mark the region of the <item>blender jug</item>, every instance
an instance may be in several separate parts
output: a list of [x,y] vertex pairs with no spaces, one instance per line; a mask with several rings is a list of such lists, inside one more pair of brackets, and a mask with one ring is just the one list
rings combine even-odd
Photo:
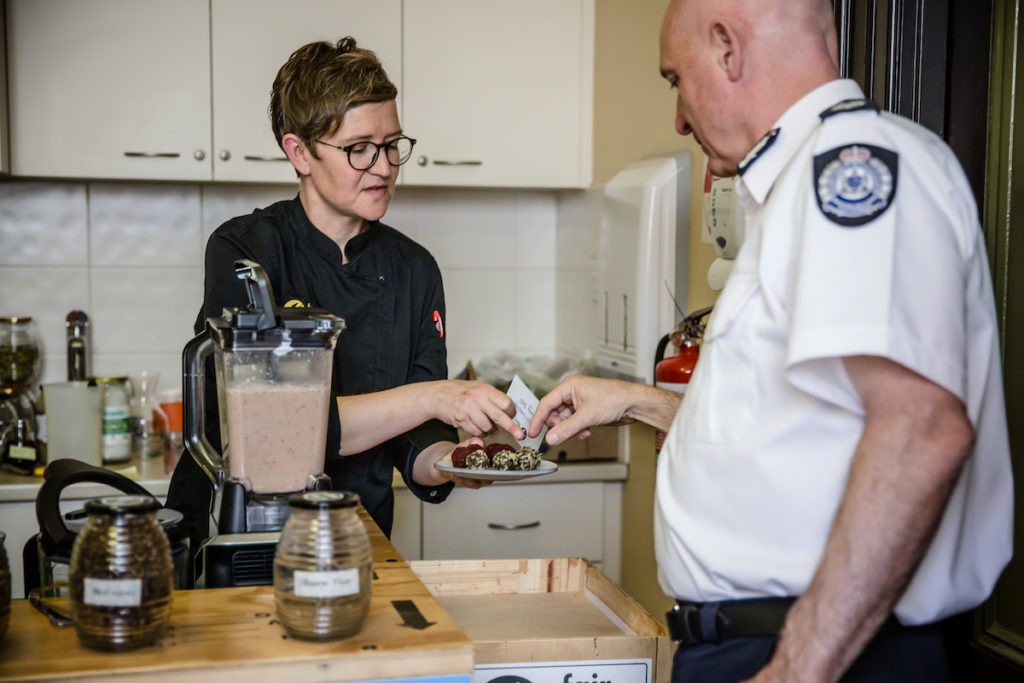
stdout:
[[[277,530],[284,522],[272,508],[287,514],[286,493],[330,487],[323,470],[334,346],[345,325],[342,319],[315,308],[276,308],[267,275],[259,264],[245,260],[235,261],[236,274],[246,285],[250,303],[247,309],[226,309],[221,317],[206,319],[206,330],[187,344],[184,351],[185,446],[220,491],[221,498],[218,530],[222,533]],[[222,452],[218,453],[205,437],[205,360],[212,352],[214,360]]]

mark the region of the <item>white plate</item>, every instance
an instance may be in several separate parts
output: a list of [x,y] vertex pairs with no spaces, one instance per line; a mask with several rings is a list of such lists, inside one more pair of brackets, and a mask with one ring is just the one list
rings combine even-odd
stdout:
[[549,474],[557,471],[558,467],[556,463],[545,460],[541,460],[536,470],[513,470],[509,471],[486,469],[457,468],[452,466],[449,457],[436,462],[434,466],[438,470],[468,479],[488,481],[514,481]]

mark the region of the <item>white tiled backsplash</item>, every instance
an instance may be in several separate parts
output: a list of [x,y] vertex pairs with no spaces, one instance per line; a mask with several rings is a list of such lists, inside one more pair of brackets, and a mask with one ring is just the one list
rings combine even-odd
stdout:
[[[208,235],[225,220],[295,194],[295,185],[230,186],[153,183],[0,181],[0,316],[30,315],[37,321],[44,346],[44,382],[66,379],[64,317],[74,308],[88,312],[91,328],[91,373],[99,375],[121,375],[141,370],[159,371],[161,389],[180,389],[182,346],[189,340],[201,301],[203,248]],[[430,249],[441,268],[446,293],[449,372],[454,377],[468,361],[498,351],[515,351],[524,355],[553,355],[560,351],[584,352],[589,342],[594,303],[591,294],[596,212],[592,192],[566,192],[400,188],[384,221]]]

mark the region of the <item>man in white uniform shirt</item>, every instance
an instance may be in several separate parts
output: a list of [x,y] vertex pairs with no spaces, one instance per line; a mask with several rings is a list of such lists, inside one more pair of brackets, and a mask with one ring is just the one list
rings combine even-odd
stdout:
[[661,587],[680,602],[668,619],[680,647],[673,667],[673,681],[942,681],[950,677],[938,621],[984,601],[1012,553],[1012,486],[993,295],[977,208],[956,157],[938,137],[908,120],[877,110],[853,81],[839,79],[832,9],[828,0],[672,0],[661,34],[661,73],[678,92],[676,129],[697,138],[715,175],[737,175],[748,234],[710,321],[686,399],[642,384],[570,376],[542,400],[529,433],[551,424],[547,439],[554,445],[595,425],[640,420],[669,431],[658,467],[654,532]]

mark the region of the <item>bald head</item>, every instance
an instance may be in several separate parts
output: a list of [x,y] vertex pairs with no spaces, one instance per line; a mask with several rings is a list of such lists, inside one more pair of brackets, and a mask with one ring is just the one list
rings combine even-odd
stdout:
[[663,76],[679,89],[676,126],[681,134],[694,133],[720,175],[735,173],[735,166],[791,105],[816,87],[838,78],[837,42],[830,0],[671,0],[664,18],[661,35],[661,69]]

